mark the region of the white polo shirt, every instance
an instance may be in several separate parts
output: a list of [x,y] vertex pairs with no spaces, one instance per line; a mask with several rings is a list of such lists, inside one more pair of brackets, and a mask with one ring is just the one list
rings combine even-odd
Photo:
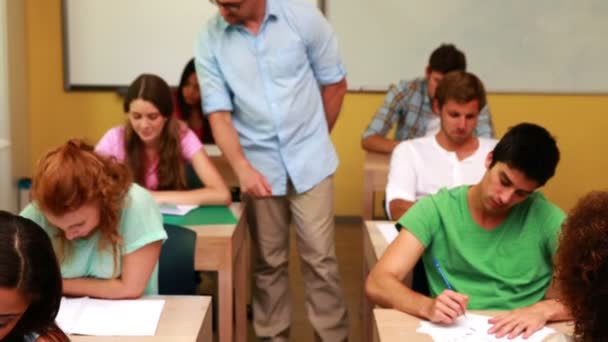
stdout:
[[392,200],[399,199],[414,202],[427,195],[435,193],[443,187],[451,188],[457,186],[478,183],[485,171],[485,159],[497,143],[496,139],[478,138],[479,142],[478,149],[466,159],[458,160],[456,153],[444,150],[438,143],[435,136],[427,136],[401,142],[392,153],[386,191],[386,208],[390,214],[389,205]]

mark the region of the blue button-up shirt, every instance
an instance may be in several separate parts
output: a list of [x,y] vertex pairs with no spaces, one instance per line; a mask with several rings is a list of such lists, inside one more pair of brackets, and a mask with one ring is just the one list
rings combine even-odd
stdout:
[[289,179],[298,193],[308,190],[336,171],[338,163],[337,155],[330,138],[319,86],[337,83],[345,77],[345,71],[340,59],[335,34],[321,13],[309,3],[298,0],[266,0],[266,10],[263,22],[257,35],[252,34],[240,25],[230,25],[218,14],[213,17],[199,35],[195,52],[197,72],[203,96],[203,109],[206,114],[222,111],[232,111],[233,124],[240,137],[240,143],[247,158],[268,180],[272,188],[273,195],[285,195]]

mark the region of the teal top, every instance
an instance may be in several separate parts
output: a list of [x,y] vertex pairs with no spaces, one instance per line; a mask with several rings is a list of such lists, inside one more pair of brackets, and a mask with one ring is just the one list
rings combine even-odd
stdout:
[[432,296],[437,296],[447,287],[432,261],[436,258],[454,290],[470,297],[468,309],[479,310],[507,310],[528,306],[543,299],[552,277],[552,258],[557,247],[558,237],[565,215],[562,210],[550,202],[539,192],[535,192],[522,202],[513,207],[504,221],[492,230],[485,230],[474,221],[470,213],[467,198],[468,185],[449,190],[443,189],[436,194],[419,200],[398,222],[410,231],[424,246],[425,250],[422,258]]
[[[148,191],[134,183],[129,190],[122,211],[118,230],[123,241],[116,260],[119,270],[115,275],[121,275],[122,256],[133,252],[152,242],[166,239],[167,235],[164,229],[162,218],[157,205]],[[78,239],[68,242],[70,251],[63,254],[69,256],[63,260],[61,264],[62,277],[67,279],[86,277],[105,279],[111,279],[114,274],[114,259],[111,246],[101,250],[99,246],[100,233],[97,229],[91,236],[85,239]],[[54,246],[58,246],[57,241],[61,238],[62,234],[60,230],[49,223],[36,204],[32,203],[21,212],[21,216],[31,219],[43,228],[52,240]],[[158,265],[157,263],[143,294],[148,295],[158,294]]]

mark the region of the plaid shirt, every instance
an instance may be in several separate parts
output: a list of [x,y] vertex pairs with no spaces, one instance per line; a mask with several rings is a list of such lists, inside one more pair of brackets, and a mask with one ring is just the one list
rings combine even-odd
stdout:
[[[420,78],[410,81],[401,81],[396,85],[391,85],[385,99],[383,104],[376,113],[369,125],[363,134],[363,138],[373,135],[379,135],[386,136],[392,127],[397,123],[394,140],[400,141],[425,136],[429,120],[434,116],[430,100],[427,94],[427,80],[424,78]],[[475,136],[493,138],[495,135],[490,112],[487,105],[481,111],[479,116],[477,125],[474,131]]]

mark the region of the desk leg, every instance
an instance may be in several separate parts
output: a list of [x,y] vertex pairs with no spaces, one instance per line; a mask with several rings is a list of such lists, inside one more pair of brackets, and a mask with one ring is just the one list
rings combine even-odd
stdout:
[[363,202],[362,215],[363,221],[368,220],[372,220],[374,212],[374,192],[372,184],[373,180],[373,174],[369,171],[364,171],[363,190]]
[[233,287],[234,283],[233,278],[233,266],[232,257],[233,249],[229,248],[225,255],[225,259],[222,266],[218,271],[218,311],[219,313],[218,318],[219,342],[233,342],[233,314],[234,310],[233,295]]
[[[373,306],[370,302],[365,293],[365,285],[367,277],[370,271],[370,268],[368,264],[367,256],[368,254],[366,250],[368,248],[368,244],[366,242],[366,238],[364,235],[363,242],[363,251],[362,284],[362,292],[361,297],[362,303],[361,307],[362,321],[362,342],[372,342],[373,316]],[[365,224],[363,224],[363,234],[367,234]]]
[[237,342],[243,342],[247,340],[247,328],[246,305],[246,290],[248,282],[247,281],[247,244],[244,240],[240,248],[238,248],[235,269],[236,272],[235,277],[235,313],[236,329],[235,336]]

